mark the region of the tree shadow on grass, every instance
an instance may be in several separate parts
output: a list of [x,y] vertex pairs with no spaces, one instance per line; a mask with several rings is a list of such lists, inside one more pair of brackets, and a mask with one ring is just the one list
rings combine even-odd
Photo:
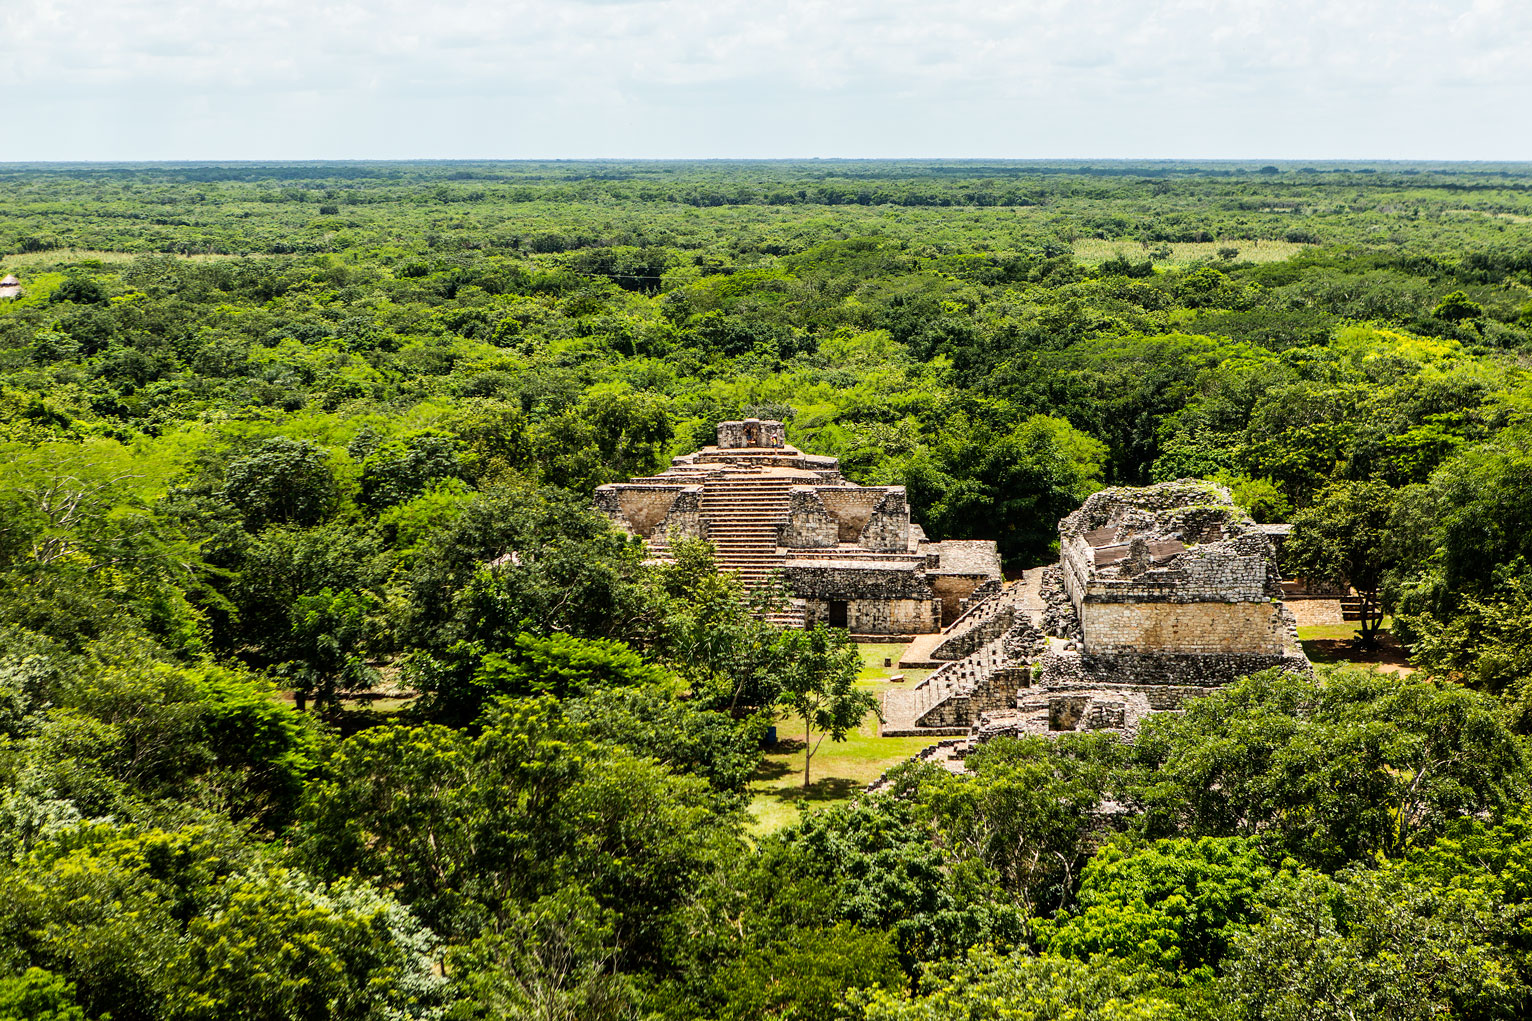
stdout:
[[791,773],[802,770],[800,765],[796,771],[790,760],[763,758],[752,777],[752,781],[776,781]]
[[811,782],[808,788],[797,786],[778,788],[771,791],[771,795],[787,803],[811,805],[817,803],[842,801],[850,798],[862,785],[856,781],[847,778],[835,777],[828,777]]
[[1407,652],[1393,635],[1387,632],[1380,632],[1377,636],[1377,646],[1371,650],[1363,648],[1359,639],[1312,639],[1301,643],[1310,661],[1319,664],[1350,663],[1360,665],[1375,665],[1384,671],[1408,671],[1412,669]]

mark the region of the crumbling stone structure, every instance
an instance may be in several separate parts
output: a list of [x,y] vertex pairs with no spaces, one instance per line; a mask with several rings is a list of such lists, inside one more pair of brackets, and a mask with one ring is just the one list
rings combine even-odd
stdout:
[[705,539],[713,545],[719,569],[735,572],[747,587],[758,587],[779,576],[793,599],[793,609],[781,623],[810,626],[819,621],[866,636],[897,636],[936,632],[965,612],[974,593],[996,589],[1001,579],[999,555],[994,541],[929,541],[912,518],[903,486],[863,487],[844,479],[836,458],[805,454],[786,442],[783,422],[750,419],[718,423],[716,445],[674,459],[671,467],[655,476],[597,488],[595,503],[618,526],[645,540],[656,559],[668,556],[670,544],[683,539]]
[[1209,483],[1183,480],[1140,489],[1115,488],[1096,493],[1060,524],[1060,579],[1079,624],[1080,639],[1072,657],[1059,654],[1044,669],[1119,683],[1217,685],[1268,667],[1307,666],[1297,640],[1295,623],[1281,602],[1282,587],[1272,544],[1265,531],[1232,503],[1227,490]]
[[884,732],[950,734],[965,726],[978,741],[1000,734],[1043,734],[1082,730],[1110,730],[1132,739],[1145,715],[1180,709],[1186,698],[1205,695],[1238,678],[1271,667],[1304,672],[1311,668],[1298,643],[1294,618],[1281,601],[1283,590],[1269,533],[1234,505],[1226,488],[1183,479],[1144,488],[1116,488],[1099,491],[1060,523],[1060,562],[1034,577],[1038,598],[1025,613],[1010,592],[997,593],[967,612],[952,635],[933,649],[932,658],[964,657],[937,670],[912,691],[885,701],[885,712],[898,728]]

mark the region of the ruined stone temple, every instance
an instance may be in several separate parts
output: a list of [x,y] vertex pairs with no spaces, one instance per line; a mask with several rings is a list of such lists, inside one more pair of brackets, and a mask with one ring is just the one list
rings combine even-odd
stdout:
[[702,538],[713,544],[719,569],[736,573],[747,587],[759,587],[774,575],[781,577],[794,605],[782,623],[811,626],[821,621],[859,635],[895,636],[933,633],[956,620],[976,598],[999,588],[1002,576],[996,544],[991,541],[930,541],[912,519],[903,486],[859,486],[843,478],[836,458],[807,454],[787,444],[783,422],[750,419],[718,423],[717,444],[674,459],[671,467],[654,476],[598,487],[595,505],[622,528],[644,539],[655,557],[664,559],[672,542]]
[[1227,489],[1205,482],[1184,480],[1141,488],[1113,488],[1096,493],[1059,525],[1060,561],[1054,566],[1027,572],[1021,581],[976,602],[924,652],[936,670],[912,690],[888,693],[884,734],[929,734],[983,739],[998,734],[1043,734],[1082,730],[1110,730],[1132,738],[1145,715],[1179,708],[1185,698],[1204,695],[1240,677],[1270,667],[1304,672],[1311,668],[1298,643],[1294,619],[1282,603],[1282,585],[1270,533],[1233,504]]

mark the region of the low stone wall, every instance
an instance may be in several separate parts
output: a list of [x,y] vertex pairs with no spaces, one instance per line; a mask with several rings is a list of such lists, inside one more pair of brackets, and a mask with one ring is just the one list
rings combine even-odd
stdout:
[[[1297,672],[1307,672],[1313,668],[1302,655],[1217,655],[1127,652],[1107,655],[1097,655],[1071,650],[1065,652],[1051,651],[1043,657],[1041,684],[1051,690],[1062,690],[1072,687],[1099,687],[1103,685],[1126,685],[1146,687],[1213,689],[1254,673],[1274,667]],[[1177,697],[1173,706],[1154,705],[1158,708],[1179,706]]]
[[850,566],[853,562],[828,561],[822,564],[807,560],[790,562],[783,570],[784,580],[794,593],[806,599],[851,601],[865,599],[915,599],[932,602],[934,594],[926,577],[914,569],[914,565],[880,566],[875,560],[866,566]]

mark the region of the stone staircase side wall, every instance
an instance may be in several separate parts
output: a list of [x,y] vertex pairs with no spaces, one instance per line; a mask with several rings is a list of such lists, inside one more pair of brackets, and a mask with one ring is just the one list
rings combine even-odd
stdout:
[[991,579],[983,582],[962,598],[958,600],[958,617],[953,623],[959,623],[963,616],[974,610],[991,597],[996,596],[1004,591],[1004,581],[997,579]]
[[929,655],[933,661],[960,660],[977,651],[985,645],[1005,634],[1015,622],[1017,610],[1013,605],[995,609],[993,614],[970,627],[953,635],[932,649]]
[[1017,690],[1030,682],[1030,670],[1008,667],[995,670],[966,689],[955,693],[932,707],[918,718],[919,725],[929,727],[957,727],[973,725],[980,713],[1011,708],[1015,705]]

